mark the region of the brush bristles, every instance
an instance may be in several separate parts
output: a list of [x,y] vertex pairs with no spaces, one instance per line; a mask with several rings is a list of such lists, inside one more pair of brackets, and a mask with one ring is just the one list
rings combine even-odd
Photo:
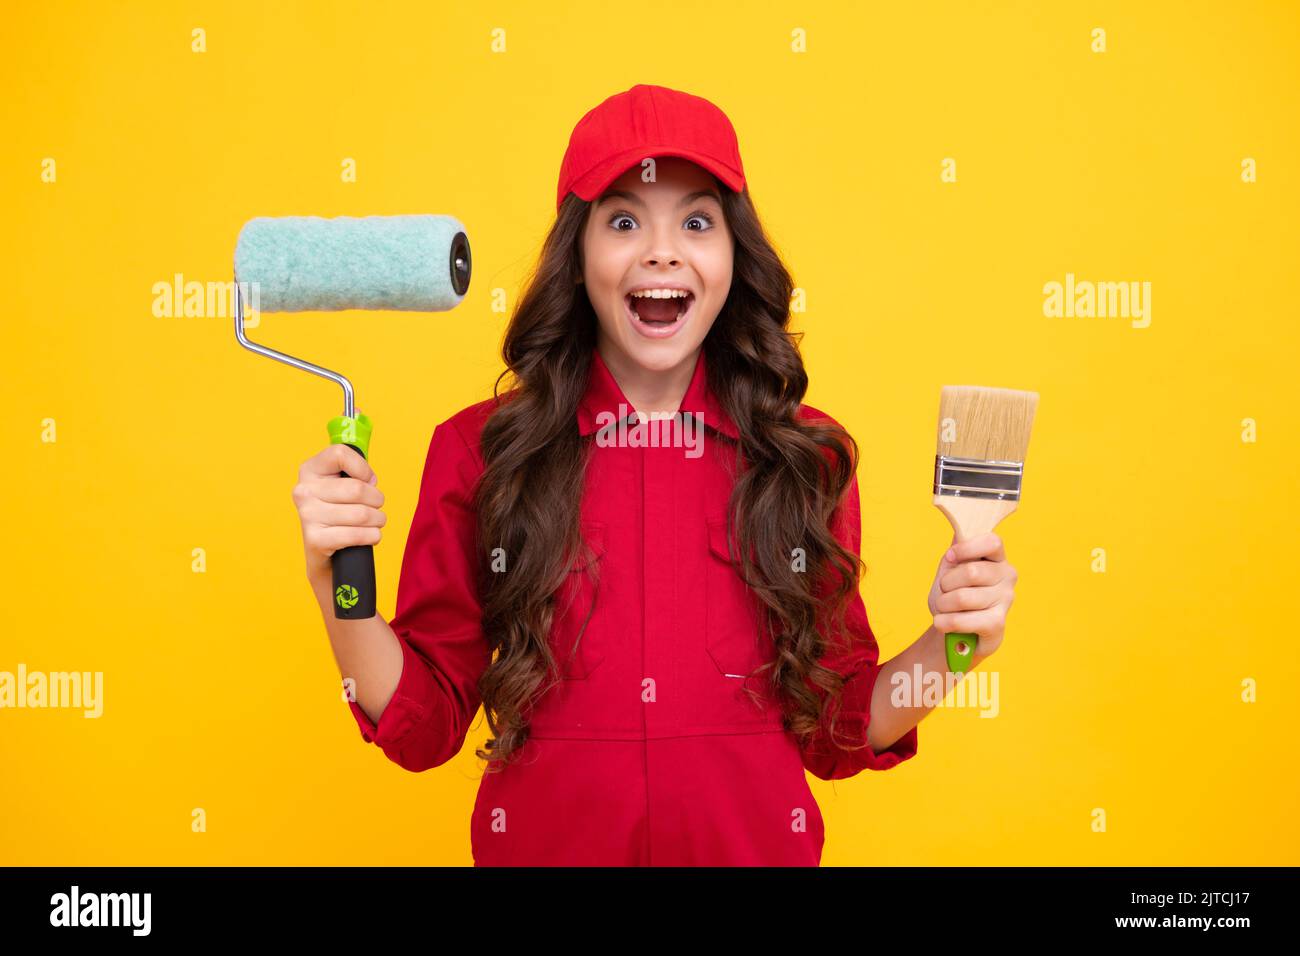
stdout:
[[1038,393],[1008,389],[968,386],[943,386],[941,397],[937,449],[937,454],[950,457],[986,460],[1023,462],[1026,457],[1038,397]]

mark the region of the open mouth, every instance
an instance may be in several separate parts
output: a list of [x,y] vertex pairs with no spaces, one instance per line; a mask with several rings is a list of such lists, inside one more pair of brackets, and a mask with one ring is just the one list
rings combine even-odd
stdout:
[[693,293],[687,292],[683,295],[675,294],[663,297],[653,297],[648,295],[628,293],[625,297],[625,303],[629,316],[640,330],[653,334],[661,335],[668,334],[681,324],[692,308],[695,298]]

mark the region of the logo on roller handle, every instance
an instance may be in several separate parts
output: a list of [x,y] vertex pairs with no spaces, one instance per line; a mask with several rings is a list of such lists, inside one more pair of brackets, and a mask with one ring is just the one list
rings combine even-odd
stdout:
[[354,587],[347,584],[342,584],[336,589],[335,596],[336,602],[341,609],[348,610],[356,606],[359,600],[359,591]]

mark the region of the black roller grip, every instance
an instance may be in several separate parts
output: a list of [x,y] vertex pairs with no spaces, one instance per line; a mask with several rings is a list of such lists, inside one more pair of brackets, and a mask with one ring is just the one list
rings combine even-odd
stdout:
[[[334,610],[336,619],[368,619],[376,616],[376,588],[373,546],[363,545],[343,548],[334,552],[331,558],[333,577]],[[348,444],[352,448],[365,457],[358,447]],[[340,476],[346,476],[347,472],[341,472]]]

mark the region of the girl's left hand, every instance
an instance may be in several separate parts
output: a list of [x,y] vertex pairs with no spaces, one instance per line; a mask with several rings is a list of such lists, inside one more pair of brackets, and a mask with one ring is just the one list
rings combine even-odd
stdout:
[[962,542],[955,542],[941,560],[930,591],[928,603],[935,627],[940,633],[973,633],[979,637],[974,661],[985,658],[997,650],[1003,639],[1006,615],[1014,599],[1014,588],[1018,576],[1014,567],[1007,562],[1001,538],[992,532]]

